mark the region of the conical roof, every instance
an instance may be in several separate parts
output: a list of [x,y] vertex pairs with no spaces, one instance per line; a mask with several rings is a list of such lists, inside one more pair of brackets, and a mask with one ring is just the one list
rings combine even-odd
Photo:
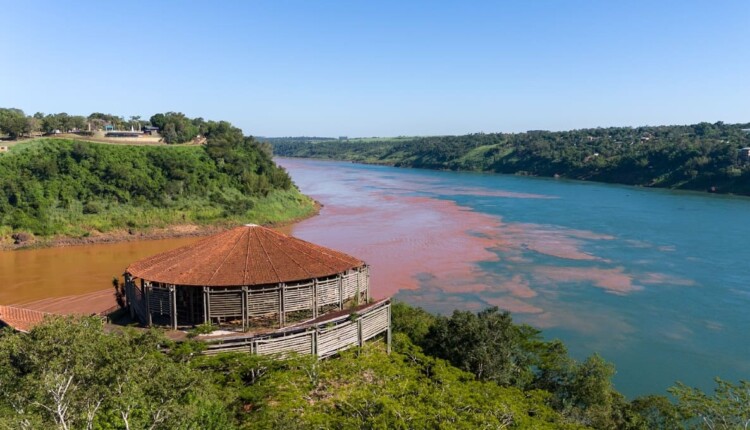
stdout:
[[249,224],[220,233],[186,246],[152,256],[132,264],[126,269],[132,276],[154,282],[178,285],[205,286],[238,286],[272,284],[297,281],[334,275],[364,265],[363,261],[340,252],[310,243],[260,226]]

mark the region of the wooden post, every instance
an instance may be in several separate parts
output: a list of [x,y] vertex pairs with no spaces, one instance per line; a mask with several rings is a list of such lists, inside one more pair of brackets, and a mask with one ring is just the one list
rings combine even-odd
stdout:
[[360,315],[356,321],[357,325],[358,341],[358,347],[362,347],[364,343],[363,339],[362,326],[362,318]]
[[356,293],[355,304],[358,305],[360,304],[360,287],[361,269],[357,269],[356,280],[357,284]]
[[135,301],[135,295],[133,283],[130,274],[126,272],[124,275],[125,283],[125,287],[127,302],[131,319],[135,319],[135,311],[133,302]]
[[338,277],[338,281],[339,301],[339,310],[343,310],[344,298],[343,284],[343,280],[344,274],[339,274]]
[[176,288],[174,284],[169,286],[170,295],[171,307],[170,311],[172,319],[172,326],[173,330],[177,330],[177,309],[176,292]]
[[367,264],[365,267],[365,274],[364,278],[365,288],[365,303],[370,303],[370,296],[369,292],[370,280],[370,274],[369,267]]
[[315,326],[312,332],[312,340],[311,338],[312,347],[311,354],[318,358],[318,349],[317,340],[318,328],[319,327]]
[[317,318],[318,314],[318,280],[314,278],[313,283],[313,296],[312,300],[313,312],[313,319]]
[[210,312],[209,305],[209,288],[204,286],[203,289],[203,297],[204,319],[204,324],[206,324],[210,323],[209,310]]
[[242,308],[243,332],[247,331],[247,328],[249,324],[249,319],[247,310],[248,306],[248,287],[243,285],[242,290]]
[[147,319],[147,326],[152,327],[152,316],[150,306],[150,293],[151,287],[150,283],[146,284],[142,278],[141,281],[141,286],[143,290],[146,303]]
[[280,282],[279,287],[279,321],[280,327],[281,329],[284,325],[285,320],[284,309],[284,296],[285,284]]
[[206,316],[208,319],[209,324],[211,321],[211,287],[207,287],[208,291],[206,293],[206,310],[207,308]]
[[387,308],[388,322],[386,336],[387,349],[387,353],[390,354],[391,352],[392,337],[391,324],[391,305],[392,304],[388,303]]

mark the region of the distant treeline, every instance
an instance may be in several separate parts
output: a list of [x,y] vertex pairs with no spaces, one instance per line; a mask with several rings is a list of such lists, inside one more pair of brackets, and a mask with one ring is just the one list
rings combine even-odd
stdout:
[[214,121],[207,121],[202,118],[189,118],[180,112],[170,112],[153,114],[147,121],[138,116],[130,116],[127,120],[121,116],[96,112],[85,117],[80,115],[71,115],[64,113],[45,114],[40,112],[30,115],[26,115],[23,110],[15,108],[0,108],[0,133],[13,140],[40,134],[47,134],[103,130],[108,126],[115,130],[134,130],[139,131],[146,126],[157,127],[165,143],[182,143],[190,141],[198,136],[206,136],[219,124]]
[[43,139],[14,145],[9,153],[0,155],[0,237],[5,238],[20,231],[45,236],[60,234],[76,236],[119,228],[136,228],[182,223],[209,223],[225,220],[267,222],[295,218],[312,209],[312,203],[298,192],[286,171],[272,162],[270,146],[243,135],[242,131],[227,122],[205,122],[201,130],[208,140],[204,146],[147,146],[111,145],[63,139]]
[[493,308],[476,313],[458,310],[450,316],[435,316],[403,304],[393,306],[393,353],[386,354],[383,342],[373,342],[321,362],[309,356],[271,357],[232,352],[207,356],[198,354],[205,346],[198,340],[175,344],[156,330],[106,330],[98,317],[53,317],[27,334],[0,331],[0,428],[193,429],[534,429],[661,430],[746,428],[750,418],[747,402],[750,385],[742,381],[737,384],[717,380],[716,393],[707,394],[679,383],[669,390],[677,402],[659,394],[627,401],[611,384],[614,367],[595,354],[581,362],[572,359],[561,341],[544,341],[539,331],[527,326],[514,324],[510,315]]
[[325,141],[310,139],[270,139],[276,155],[285,156],[349,160],[358,162],[433,169],[477,171],[566,178],[642,186],[684,189],[750,195],[750,160],[741,156],[740,148],[750,146],[750,124],[705,123],[683,126],[625,127],[586,129],[559,132],[538,131],[510,134],[500,133],[451,136],[418,137],[411,139],[350,139],[346,141]]

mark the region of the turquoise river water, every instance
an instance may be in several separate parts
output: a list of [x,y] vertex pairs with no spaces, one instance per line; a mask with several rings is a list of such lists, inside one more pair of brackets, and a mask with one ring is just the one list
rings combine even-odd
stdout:
[[595,351],[616,365],[615,386],[629,397],[651,393],[663,394],[676,381],[711,390],[715,376],[733,380],[750,379],[750,247],[749,198],[637,188],[582,182],[499,175],[429,171],[296,159],[278,159],[304,193],[313,196],[324,205],[321,215],[292,226],[291,234],[362,257],[372,266],[373,296],[392,296],[435,312],[448,313],[455,309],[478,310],[491,305],[512,311],[515,319],[543,329],[545,337],[563,339],[574,357],[582,359]]

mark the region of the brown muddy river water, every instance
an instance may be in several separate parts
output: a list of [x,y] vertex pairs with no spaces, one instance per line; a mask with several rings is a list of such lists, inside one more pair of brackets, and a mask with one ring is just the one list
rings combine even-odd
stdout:
[[121,275],[126,267],[132,262],[150,255],[194,242],[197,238],[172,239],[80,246],[0,252],[0,304],[20,304],[49,298],[83,294],[110,288],[112,277]]

